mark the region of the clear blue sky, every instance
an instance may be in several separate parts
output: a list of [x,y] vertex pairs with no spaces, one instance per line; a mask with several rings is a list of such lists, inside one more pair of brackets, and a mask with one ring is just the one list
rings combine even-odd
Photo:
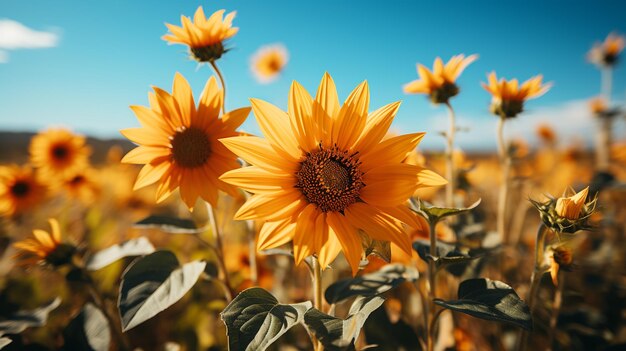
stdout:
[[[212,72],[207,65],[197,69],[197,63],[187,60],[185,46],[167,44],[159,38],[167,32],[163,22],[179,24],[181,14],[191,16],[199,4],[209,13],[222,8],[238,11],[234,23],[241,30],[229,43],[234,48],[219,61],[227,82],[227,109],[246,106],[248,97],[262,98],[285,109],[290,82],[297,79],[313,94],[323,73],[327,71],[334,77],[342,100],[362,79],[370,82],[371,110],[400,99],[403,103],[394,126],[403,132],[426,131],[431,134],[425,141],[426,146],[439,147],[443,142],[434,134],[443,110],[430,105],[425,97],[404,95],[401,89],[403,84],[416,78],[415,64],[420,61],[430,67],[436,55],[447,59],[457,53],[480,54],[480,59],[466,70],[458,82],[463,92],[452,101],[459,114],[483,128],[490,117],[487,111],[489,95],[478,85],[492,69],[508,78],[526,79],[540,72],[555,85],[548,94],[528,104],[530,110],[553,108],[599,94],[599,72],[585,61],[585,54],[595,41],[603,40],[610,31],[626,34],[626,2],[622,1],[344,1],[170,1],[164,2],[119,0],[97,1],[1,0],[0,19],[11,19],[37,31],[51,31],[61,36],[56,48],[8,50],[9,61],[0,65],[0,130],[38,130],[50,125],[64,125],[80,132],[102,137],[119,137],[118,130],[138,125],[128,105],[145,105],[151,84],[170,90],[174,74],[178,71],[188,78],[195,92],[199,93]],[[248,67],[250,57],[261,45],[282,42],[290,52],[290,61],[282,77],[269,86],[256,83]],[[622,66],[615,71],[614,97],[624,100],[626,93],[626,69]],[[479,137],[462,144],[466,148],[485,146]],[[247,131],[257,132],[256,125],[252,117],[244,126]],[[479,130],[485,140],[492,139],[493,130]]]

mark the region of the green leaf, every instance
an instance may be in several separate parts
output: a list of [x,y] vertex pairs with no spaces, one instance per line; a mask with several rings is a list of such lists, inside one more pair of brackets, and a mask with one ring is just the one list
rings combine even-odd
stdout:
[[227,306],[220,315],[227,327],[229,346],[230,351],[263,351],[291,328],[302,322],[305,314],[312,306],[311,301],[295,304],[279,304],[276,298],[264,289],[255,287],[243,291]]
[[98,270],[124,257],[137,256],[141,256],[153,253],[155,249],[148,239],[144,237],[141,237],[129,240],[112,246],[97,252],[87,259],[86,268],[92,271]]
[[430,244],[429,240],[417,240],[413,242],[413,249],[417,252],[421,259],[427,262],[434,261],[437,268],[445,267],[445,266],[463,263],[482,257],[482,255],[472,255],[469,253],[465,253],[459,250],[454,244],[438,241],[436,247],[436,257],[430,256]]
[[103,312],[91,303],[87,303],[83,307],[78,315],[72,319],[63,332],[66,347],[79,350],[98,351],[109,351],[111,337],[109,324]]
[[385,266],[376,272],[362,275],[357,277],[337,281],[328,287],[325,292],[325,297],[328,303],[333,304],[353,296],[373,296],[381,294],[397,286],[406,281],[415,281],[419,276],[417,269],[400,264],[390,264]]
[[415,204],[415,200],[412,200],[412,204],[416,212],[420,213],[431,223],[437,223],[441,219],[445,217],[458,215],[462,213],[470,211],[475,208],[481,203],[481,198],[467,208],[448,208],[432,206],[421,200],[417,200],[420,202]]
[[382,258],[385,262],[389,263],[391,260],[391,249],[389,241],[383,241],[377,240],[370,238],[364,231],[359,231],[363,248],[365,253],[365,257],[367,257],[371,254],[374,254]]
[[195,222],[190,219],[184,219],[173,217],[156,215],[152,215],[134,224],[134,227],[139,228],[155,228],[168,233],[175,234],[196,234],[201,233],[207,230],[208,226],[198,228]]
[[9,338],[5,337],[2,337],[0,334],[0,349],[1,349],[10,344],[13,341]]
[[30,327],[40,327],[45,325],[47,321],[49,313],[60,305],[61,299],[57,297],[53,301],[46,305],[33,310],[25,311],[19,311],[17,312],[6,320],[0,322],[0,335],[9,334],[18,334]]
[[171,251],[157,251],[149,255],[136,259],[126,270],[123,274],[118,303],[123,330],[126,331],[144,322],[172,305],[182,298],[194,285],[205,268],[207,262],[199,261],[193,261],[180,267],[176,257]]
[[435,299],[435,303],[446,308],[468,314],[478,318],[510,323],[528,330],[532,329],[532,319],[529,307],[519,297],[514,290],[508,285],[502,282],[483,278],[481,279],[469,279],[462,282],[459,287],[458,294],[458,300],[446,301]]
[[330,316],[314,308],[309,310],[304,317],[304,321],[307,326],[324,346],[325,350],[331,351],[348,350],[354,349],[353,344],[360,333],[365,322],[371,313],[382,305],[384,299],[378,296],[364,297],[360,296],[355,300],[350,309],[348,317],[344,320],[336,317]]

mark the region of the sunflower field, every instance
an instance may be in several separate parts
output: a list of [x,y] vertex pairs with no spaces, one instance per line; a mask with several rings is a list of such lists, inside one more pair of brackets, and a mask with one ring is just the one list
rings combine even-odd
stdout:
[[[519,80],[494,67],[475,83],[460,78],[484,58],[480,51],[436,56],[417,64],[417,71],[397,83],[397,100],[374,104],[376,88],[363,77],[357,86],[341,86],[341,72],[320,72],[317,85],[300,84],[296,77],[281,94],[282,108],[269,98],[250,96],[247,105],[236,106],[229,99],[231,91],[244,95],[247,88],[228,82],[248,69],[260,85],[278,83],[299,52],[279,43],[259,47],[239,72],[222,70],[222,63],[239,54],[236,10],[218,10],[231,4],[206,3],[165,26],[159,45],[181,51],[180,66],[195,65],[203,84],[178,72],[167,77],[168,86],[146,85],[147,98],[129,106],[135,118],[115,127],[122,135],[106,141],[55,124],[34,133],[2,133],[0,161],[0,350],[137,350],[326,351],[349,350],[626,350],[626,137],[623,126],[626,110],[614,93],[626,39],[616,31],[587,45],[586,64],[597,71],[598,95],[586,98],[585,110],[594,127],[586,131],[594,145],[561,146],[558,125],[544,121],[535,128],[536,143],[509,137],[506,130],[528,114],[536,100],[559,89],[559,81],[549,81],[538,71]],[[490,139],[496,147],[481,151],[462,151],[458,137],[473,127],[458,118],[457,98],[481,85],[484,98],[480,103],[497,128],[479,131],[482,139]],[[393,124],[404,100],[425,99],[443,114],[442,128],[408,133]],[[427,138],[441,145],[439,150],[419,146]],[[351,92],[340,99],[338,90]]]

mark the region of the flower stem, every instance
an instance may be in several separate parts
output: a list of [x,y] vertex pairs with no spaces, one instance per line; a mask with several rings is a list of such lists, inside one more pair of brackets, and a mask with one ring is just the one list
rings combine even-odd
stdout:
[[[321,265],[316,257],[312,257],[313,265],[313,282],[314,302],[314,306],[318,311],[323,311],[322,292],[322,276]],[[322,351],[323,347],[320,341],[314,338],[313,342],[315,351]]]
[[225,103],[226,95],[226,88],[224,80],[220,70],[219,69],[214,60],[209,61],[213,69],[218,76],[219,79],[221,84],[223,93],[222,106],[222,114],[226,113]]
[[214,208],[211,204],[207,202],[207,207],[210,225],[211,225],[212,231],[215,237],[216,245],[217,246],[215,252],[220,265],[222,269],[223,277],[223,282],[227,288],[228,296],[226,296],[227,300],[231,301],[234,295],[234,291],[230,282],[229,276],[227,270],[224,259],[224,253],[221,235],[220,231],[217,224]]
[[436,306],[434,300],[436,297],[436,268],[434,259],[437,255],[436,244],[437,246],[436,227],[437,221],[430,221],[430,254],[431,258],[428,265],[429,293],[429,307],[428,309],[429,321],[426,327],[427,331],[427,338],[428,350],[431,351],[434,349],[434,344],[433,335],[436,328],[436,321],[437,315],[435,311]]
[[497,217],[497,232],[499,233],[502,243],[506,244],[508,237],[506,230],[506,216],[510,169],[511,163],[511,159],[507,152],[503,133],[504,125],[506,118],[502,116],[499,120],[497,128],[498,148],[498,152],[502,169],[502,175],[500,189],[498,198]]
[[455,113],[449,101],[444,104],[446,104],[449,114],[449,129],[446,135],[447,139],[446,156],[446,179],[449,181],[446,185],[446,207],[454,207],[455,170],[454,169],[453,155],[454,149],[454,140],[456,128],[455,121]]
[[556,330],[561,307],[565,280],[564,275],[560,273],[556,273],[559,275],[557,276],[558,286],[554,298],[552,308],[552,312],[550,322],[550,330],[549,337],[548,350],[552,350],[552,346],[554,338],[554,334],[556,334]]
[[[609,116],[602,116],[598,122],[599,124],[599,128],[597,136],[596,155],[596,165],[598,170],[604,171],[608,169],[610,164],[610,148],[612,140],[611,132],[613,119]],[[605,67],[601,69],[601,80],[602,92],[601,90],[602,97],[607,105],[610,106],[612,86],[612,67]]]

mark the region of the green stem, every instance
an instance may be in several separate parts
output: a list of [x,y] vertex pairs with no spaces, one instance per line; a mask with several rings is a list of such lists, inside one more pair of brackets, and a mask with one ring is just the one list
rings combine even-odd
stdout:
[[502,169],[502,175],[500,189],[498,198],[497,217],[497,232],[499,233],[502,243],[506,244],[508,237],[506,230],[506,221],[507,203],[509,183],[509,179],[511,160],[507,152],[503,133],[504,125],[506,118],[504,117],[500,117],[497,128],[498,148],[498,152]]
[[428,351],[433,351],[434,347],[433,333],[436,328],[436,317],[434,300],[436,297],[436,266],[433,259],[437,257],[437,246],[436,227],[437,221],[430,221],[430,254],[431,258],[428,265],[429,293],[429,306],[428,310],[429,318],[429,322],[427,326],[427,337]]
[[455,121],[455,113],[449,101],[444,104],[446,104],[449,114],[449,129],[446,135],[447,139],[446,154],[446,179],[449,181],[446,185],[446,207],[455,207],[454,204],[455,174],[453,158],[454,146],[454,140],[456,128]]
[[[312,257],[313,265],[313,284],[314,302],[314,306],[318,311],[323,311],[322,290],[322,272],[320,263],[316,257]],[[322,351],[323,347],[320,341],[314,338],[313,337],[314,351]]]
[[[215,236],[216,246],[217,246],[215,252],[220,265],[222,269],[223,277],[223,281],[225,285],[228,289],[228,296],[226,296],[228,301],[231,301],[235,293],[230,281],[224,258],[224,253],[221,235],[220,231],[217,224],[214,208],[211,204],[207,202],[207,206],[209,218],[210,225],[212,229],[213,235]],[[210,243],[208,246],[211,247]]]
[[222,114],[226,113],[225,103],[226,95],[226,89],[225,82],[221,73],[221,72],[213,59],[209,61],[213,69],[218,76],[219,79],[222,87],[223,92],[222,107]]

